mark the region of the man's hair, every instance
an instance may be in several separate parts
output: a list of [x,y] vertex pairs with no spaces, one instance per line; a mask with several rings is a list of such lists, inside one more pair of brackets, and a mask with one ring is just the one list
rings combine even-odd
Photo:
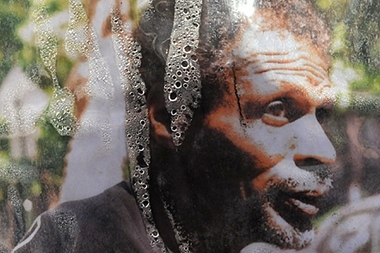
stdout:
[[[135,31],[135,37],[142,47],[142,62],[140,70],[147,87],[148,93],[148,97],[152,90],[154,99],[165,101],[157,96],[163,96],[163,86],[165,71],[165,66],[170,45],[170,38],[173,25],[175,0],[152,0],[152,9],[148,10],[147,14],[142,17],[138,27]],[[223,41],[234,39],[237,29],[237,21],[232,12],[229,0],[204,0],[202,7],[199,44],[198,56],[203,55],[199,62],[202,71],[205,58],[210,57],[207,61],[215,61],[216,50],[221,50]]]
[[[262,0],[258,2],[258,9],[267,10],[276,16],[276,20],[284,21],[286,22],[273,22],[274,28],[281,28],[292,33],[299,38],[307,39],[313,43],[315,47],[322,49],[322,51],[327,52],[329,48],[330,40],[330,34],[324,21],[319,17],[317,12],[310,2],[303,0],[276,0],[264,1]],[[271,20],[273,20],[273,16],[270,16]]]
[[[223,81],[228,75],[233,75],[231,67],[234,59],[226,59],[226,53],[225,48],[234,43],[242,23],[246,17],[239,15],[239,11],[234,7],[238,1],[224,0],[204,0],[202,7],[199,42],[198,56],[201,74],[202,92],[201,106],[204,112],[210,111],[213,107],[223,96],[223,90],[227,87]],[[170,37],[173,25],[175,0],[153,0],[152,6],[147,15],[143,16],[135,33],[136,40],[141,44],[143,57],[140,71],[148,89],[147,95],[154,97],[150,101],[159,101],[164,103],[163,88],[166,61],[170,45]],[[330,41],[329,31],[324,23],[320,18],[310,2],[303,0],[257,0],[254,4],[256,9],[256,13],[260,12],[263,16],[268,25],[267,29],[287,31],[299,38],[312,43],[320,52],[327,53]]]

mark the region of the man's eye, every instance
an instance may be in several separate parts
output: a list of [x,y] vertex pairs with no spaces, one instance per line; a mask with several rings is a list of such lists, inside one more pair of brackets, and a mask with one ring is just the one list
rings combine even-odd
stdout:
[[284,117],[285,115],[285,106],[283,102],[281,101],[274,101],[270,103],[267,106],[265,113],[268,114],[278,117]]
[[286,109],[286,105],[281,101],[277,100],[269,103],[266,107],[263,115],[262,116],[262,121],[266,124],[274,126],[281,126],[287,124],[289,121],[287,117],[286,116],[287,112]]

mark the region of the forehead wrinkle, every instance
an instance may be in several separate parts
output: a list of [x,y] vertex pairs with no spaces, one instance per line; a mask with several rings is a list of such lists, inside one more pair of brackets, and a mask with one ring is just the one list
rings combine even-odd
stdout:
[[238,72],[238,77],[247,77],[251,75],[257,75],[266,73],[272,71],[276,74],[288,75],[292,74],[299,75],[302,73],[309,76],[313,76],[321,82],[328,77],[328,72],[322,72],[313,66],[309,64],[305,64],[301,66],[295,66],[295,64],[290,64],[264,63],[256,61],[248,62],[245,66],[241,67],[235,67],[235,72]]
[[323,61],[319,61],[317,62],[309,58],[306,53],[302,52],[300,53],[293,53],[283,54],[279,57],[269,57],[260,53],[251,54],[250,57],[245,58],[247,59],[237,61],[237,65],[236,69],[251,68],[257,74],[273,70],[285,70],[287,69],[292,70],[309,71],[317,77],[321,78],[323,81],[328,75],[327,65],[325,68]]
[[300,61],[315,67],[315,68],[320,69],[321,72],[328,71],[328,63],[318,57],[319,58],[309,58],[310,54],[307,48],[297,48],[297,51],[279,52],[256,52],[249,54],[242,58],[236,56],[237,67],[243,67],[253,62],[258,62],[256,61],[265,62],[270,62],[287,63]]
[[313,61],[308,57],[306,53],[291,53],[293,52],[284,53],[284,52],[273,57],[268,57],[268,54],[255,53],[243,61],[239,62],[239,66],[235,68],[235,73],[239,98],[245,100],[244,95],[253,95],[255,99],[268,101],[269,100],[275,98],[290,87],[296,87],[297,89],[301,89],[301,87],[317,87],[321,85],[329,85],[328,76],[328,71],[324,68],[322,59],[319,62]]
[[[325,82],[325,80],[329,79],[326,77],[319,77],[315,75],[309,71],[305,70],[292,70],[286,69],[288,70],[282,71],[280,68],[279,70],[275,70],[271,71],[276,75],[276,78],[269,79],[269,81],[273,83],[277,83],[283,81],[291,83],[297,84],[300,86],[304,86],[308,85],[313,86],[317,86],[321,83]],[[261,74],[272,74],[270,73],[264,72]]]
[[310,99],[310,103],[316,106],[319,106],[320,101],[329,100],[325,95],[323,86],[330,87],[328,73],[329,63],[325,50],[316,47],[308,39],[300,38],[286,30],[270,27],[258,16],[251,19],[242,26],[238,35],[234,43],[229,46],[225,52],[233,57],[235,72],[237,95],[241,103],[250,102],[269,102],[269,101],[291,93],[297,93],[302,94],[299,99]]
[[[250,19],[242,25],[239,33],[234,43],[227,51],[229,51],[235,59],[236,66],[240,67],[246,64],[247,61],[255,61],[259,59],[263,62],[270,62],[275,61],[280,62],[303,59],[310,62],[308,65],[312,65],[321,72],[328,72],[328,58],[323,49],[323,52],[308,40],[299,38],[285,29],[280,29],[272,27],[269,30],[268,24],[261,19],[259,13],[257,13],[257,17]],[[270,25],[273,21],[268,21]],[[314,57],[310,58],[311,53]]]
[[300,56],[293,58],[289,58],[285,57],[279,58],[272,57],[269,59],[261,61],[264,63],[271,63],[284,64],[295,63],[299,63],[303,65],[308,66],[315,69],[317,71],[321,73],[328,73],[328,68],[326,63],[325,65],[322,61],[317,62],[311,59],[304,53],[303,52]]
[[[325,78],[326,77],[322,75],[313,71],[313,70],[308,68],[292,67],[286,67],[288,68],[280,67],[273,67],[269,69],[267,68],[255,71],[254,74],[262,74],[273,71],[274,72],[281,75],[298,75],[308,77],[314,77],[314,79],[319,79],[321,83]],[[286,73],[289,72],[288,74]]]

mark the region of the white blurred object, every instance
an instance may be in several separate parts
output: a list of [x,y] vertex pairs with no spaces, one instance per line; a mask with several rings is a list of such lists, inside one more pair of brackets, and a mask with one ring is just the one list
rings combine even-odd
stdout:
[[276,253],[280,252],[285,253],[296,253],[296,251],[294,250],[283,250],[274,245],[267,243],[252,243],[245,247],[239,252],[242,253]]
[[26,211],[29,212],[31,211],[33,207],[33,203],[28,199],[27,199],[23,202],[23,206]]
[[340,98],[338,102],[341,107],[346,108],[350,105],[350,99],[349,84],[350,84],[355,81],[360,79],[360,75],[352,68],[345,66],[343,62],[341,61],[337,61],[335,62],[334,62],[331,68],[331,72],[330,77],[331,81],[333,84],[333,88]]
[[94,14],[91,23],[95,32],[94,37],[96,40],[93,46],[98,51],[91,55],[87,62],[82,62],[78,67],[78,75],[89,82],[85,88],[89,93],[89,102],[83,113],[80,117],[80,126],[76,134],[70,143],[70,151],[67,157],[66,177],[62,188],[60,202],[82,199],[96,195],[100,193],[123,180],[122,171],[126,156],[125,119],[125,105],[124,94],[121,83],[116,62],[116,57],[111,36],[103,36],[102,30],[103,24],[109,16],[112,5],[111,1],[102,0],[96,3]]
[[338,253],[342,252],[346,253],[367,252],[380,252],[380,195],[375,195],[350,204],[331,214],[320,226],[314,242],[305,252],[316,252],[320,253],[329,252]]
[[38,133],[35,124],[41,115],[47,108],[49,99],[43,91],[27,77],[19,67],[15,67],[10,71],[0,87],[0,118],[5,119],[9,127],[9,135],[11,147],[11,157],[18,159],[24,156],[34,158],[37,154],[37,150],[36,141]]

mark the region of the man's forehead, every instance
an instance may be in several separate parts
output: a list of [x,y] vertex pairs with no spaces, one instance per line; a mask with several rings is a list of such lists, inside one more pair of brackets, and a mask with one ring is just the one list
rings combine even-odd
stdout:
[[238,37],[237,43],[233,47],[233,55],[237,58],[244,59],[253,53],[259,54],[262,53],[284,53],[293,51],[297,49],[300,45],[288,31],[268,30],[262,31],[260,25],[256,23],[249,22],[248,24],[243,25],[243,26]]
[[263,12],[257,12],[252,17],[245,20],[241,25],[240,30],[233,45],[229,49],[232,53],[232,57],[237,61],[252,60],[259,55],[277,55],[281,54],[283,58],[290,57],[295,53],[302,51],[306,51],[319,56],[313,60],[315,61],[326,69],[328,68],[328,58],[324,48],[319,48],[308,39],[295,36],[292,32],[287,30],[284,25],[276,25],[276,23],[287,22],[287,21],[274,17],[271,19],[265,18],[259,14]]
[[230,49],[234,60],[237,93],[243,100],[269,100],[285,94],[299,95],[314,104],[319,104],[326,100],[331,100],[334,96],[330,88],[330,84],[328,74],[328,61],[323,52],[310,42],[305,39],[296,38],[291,32],[284,30],[279,30],[277,25],[272,31],[273,26],[264,23],[264,19],[256,16],[244,23],[235,43]]

